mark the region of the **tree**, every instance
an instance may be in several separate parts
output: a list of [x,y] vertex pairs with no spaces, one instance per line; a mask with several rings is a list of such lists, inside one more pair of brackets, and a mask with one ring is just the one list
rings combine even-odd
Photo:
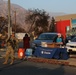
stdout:
[[[8,32],[8,18],[2,17],[1,15],[0,20],[0,33],[2,33],[2,35],[5,31]],[[16,28],[16,32],[27,32],[22,28],[19,26],[21,25],[17,25],[13,24],[12,19],[11,21],[12,31],[15,31],[15,26]]]
[[49,13],[48,15],[44,10],[35,9],[33,10],[28,10],[29,12],[30,13],[26,16],[25,21],[25,22],[30,24],[31,25],[29,31],[29,32],[34,31],[37,33],[40,32],[46,32],[48,28],[48,20],[50,16],[49,17]]
[[55,32],[55,21],[54,17],[52,17],[51,24],[50,23],[49,31],[54,32]]
[[[20,25],[16,25],[18,24],[14,25],[16,24],[12,24],[12,31],[14,31],[15,33],[15,30],[16,30],[16,33],[21,32],[25,33],[26,32],[22,27],[21,29]],[[15,26],[17,28],[15,29]]]
[[6,28],[8,23],[7,19],[1,16],[0,19],[0,33],[2,33],[2,31]]

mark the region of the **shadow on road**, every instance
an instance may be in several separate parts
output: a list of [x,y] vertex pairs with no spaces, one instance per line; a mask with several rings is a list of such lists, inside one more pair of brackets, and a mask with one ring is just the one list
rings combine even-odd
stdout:
[[0,71],[1,71],[8,68],[21,63],[25,60],[19,60],[15,62],[13,63],[15,64],[10,65],[9,63],[5,65],[2,66],[4,67],[0,67]]
[[[12,65],[7,65],[3,67],[0,68],[0,75],[57,75],[55,74],[60,75],[64,75],[65,71],[64,72],[64,67],[62,65],[54,68],[53,66],[53,68],[49,68],[41,66],[37,66],[38,64],[37,62],[37,64],[32,62],[31,63],[30,61],[31,65],[29,65],[29,61],[18,60],[17,62]],[[49,66],[50,67],[51,67],[50,63]],[[42,63],[38,63],[40,64]],[[27,65],[27,63],[28,63],[28,64]],[[35,65],[32,65],[33,64]]]

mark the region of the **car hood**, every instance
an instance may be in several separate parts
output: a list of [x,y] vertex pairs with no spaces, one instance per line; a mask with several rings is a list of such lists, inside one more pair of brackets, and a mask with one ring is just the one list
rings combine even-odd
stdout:
[[70,42],[65,45],[76,46],[76,42]]

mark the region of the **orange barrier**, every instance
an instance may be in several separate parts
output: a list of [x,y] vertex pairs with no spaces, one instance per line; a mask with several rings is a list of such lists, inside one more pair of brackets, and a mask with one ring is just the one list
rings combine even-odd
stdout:
[[22,59],[22,57],[23,59],[25,55],[25,51],[24,48],[19,48],[18,53],[18,58]]

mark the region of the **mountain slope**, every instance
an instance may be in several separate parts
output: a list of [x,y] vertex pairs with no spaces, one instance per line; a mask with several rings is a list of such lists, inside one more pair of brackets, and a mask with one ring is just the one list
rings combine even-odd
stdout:
[[[11,4],[11,19],[14,24],[15,22],[15,10],[16,12],[16,24],[19,25],[27,31],[29,27],[29,25],[26,25],[25,20],[25,16],[27,15],[28,11],[20,6],[15,4]],[[5,17],[7,18],[8,12],[8,2],[1,0],[0,1],[0,16]],[[61,14],[59,13],[51,13],[53,12],[49,13],[51,17],[52,16],[57,16]],[[62,13],[61,15],[65,14],[66,13]]]
[[[15,4],[11,4],[11,12],[10,10],[11,14],[11,19],[13,22],[14,24],[15,22],[15,10],[16,12],[16,23],[20,25],[20,26],[24,28],[25,26],[25,22],[23,21],[25,21],[25,17],[27,10],[26,10],[20,6]],[[8,12],[8,3],[4,1],[0,1],[0,16],[5,17],[7,18]],[[27,28],[25,28],[25,29],[26,29]]]

